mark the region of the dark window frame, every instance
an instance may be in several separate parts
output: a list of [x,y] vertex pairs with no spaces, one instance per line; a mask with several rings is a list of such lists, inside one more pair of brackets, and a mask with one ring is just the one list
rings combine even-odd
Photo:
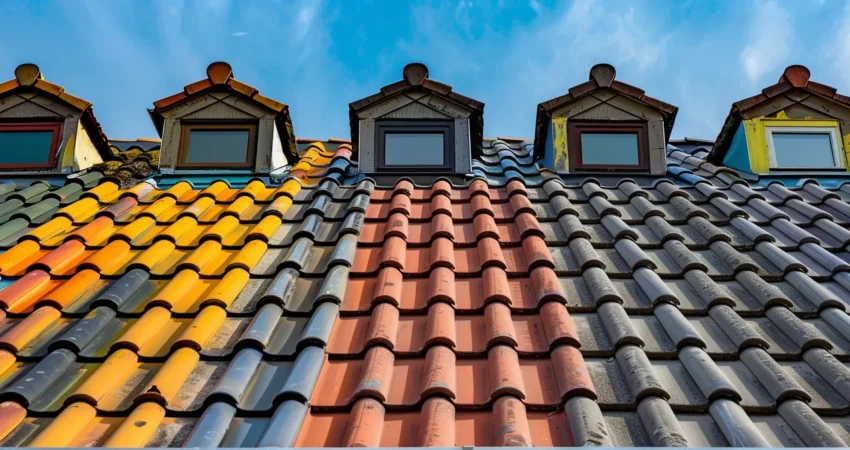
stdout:
[[[649,155],[648,128],[646,122],[623,122],[568,121],[568,148],[570,171],[605,172],[649,172]],[[638,152],[638,165],[620,164],[584,164],[582,160],[581,135],[587,132],[591,133],[622,134],[637,134]]]
[[[382,171],[410,171],[425,172],[429,171],[440,172],[455,172],[455,133],[454,120],[376,120],[375,134],[376,169]],[[392,165],[386,164],[386,146],[385,138],[387,133],[392,134],[401,134],[405,133],[418,134],[443,134],[443,165]]]
[[[231,168],[242,169],[254,169],[257,147],[258,121],[212,121],[192,122],[182,121],[181,128],[180,143],[178,153],[178,158],[176,168],[181,169]],[[248,143],[248,147],[246,153],[246,159],[243,163],[238,161],[226,162],[204,163],[191,162],[187,161],[189,150],[191,130],[236,131],[249,130]]]
[[60,143],[62,128],[65,122],[59,121],[47,121],[45,122],[8,122],[0,123],[0,132],[11,131],[34,131],[38,132],[49,131],[53,133],[48,160],[46,163],[38,164],[31,163],[17,164],[4,164],[0,161],[0,169],[48,169],[56,167],[58,152],[58,147]]

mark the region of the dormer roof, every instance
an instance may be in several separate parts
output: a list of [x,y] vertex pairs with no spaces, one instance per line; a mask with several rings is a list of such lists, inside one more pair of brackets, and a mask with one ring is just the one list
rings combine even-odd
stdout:
[[[838,93],[836,88],[810,80],[810,70],[802,65],[792,65],[786,68],[776,84],[766,87],[758,94],[734,103],[718,136],[712,152],[708,155],[707,160],[713,163],[722,163],[726,154],[742,120],[751,116],[754,111],[768,105],[772,102],[776,104],[776,108],[770,108],[779,110],[786,106],[786,102],[776,101],[788,95],[793,95],[792,90],[815,96],[850,109],[850,97]],[[759,115],[765,112],[760,110]]]
[[157,132],[162,136],[164,121],[163,113],[185,103],[189,99],[212,92],[225,92],[237,95],[251,100],[264,107],[277,113],[276,119],[284,153],[290,162],[297,160],[297,156],[294,133],[288,105],[282,103],[260,94],[258,89],[234,78],[231,66],[225,62],[214,62],[207,67],[207,78],[185,85],[183,91],[177,93],[154,102],[154,107],[148,110]]
[[25,63],[18,66],[15,70],[15,78],[4,82],[0,82],[0,97],[18,93],[34,93],[53,98],[81,113],[80,122],[83,126],[97,151],[105,161],[113,158],[107,138],[93,112],[92,104],[87,101],[66,92],[62,86],[46,80],[37,64]]
[[591,68],[588,81],[570,88],[567,94],[555,98],[539,104],[538,109],[535,130],[535,141],[534,160],[543,159],[545,150],[545,140],[548,134],[549,124],[551,120],[552,112],[604,89],[610,89],[637,102],[657,110],[664,118],[664,126],[665,136],[669,139],[678,110],[677,107],[646,95],[644,90],[620,81],[616,79],[616,70],[612,65],[603,63],[595,65]]
[[430,79],[428,67],[421,63],[410,63],[403,70],[403,79],[381,88],[380,92],[350,103],[349,111],[352,142],[356,153],[358,149],[359,135],[359,122],[358,113],[387,100],[414,91],[425,92],[461,105],[471,111],[469,118],[470,134],[473,158],[478,157],[482,154],[483,143],[483,117],[484,103],[454,92],[452,86]]

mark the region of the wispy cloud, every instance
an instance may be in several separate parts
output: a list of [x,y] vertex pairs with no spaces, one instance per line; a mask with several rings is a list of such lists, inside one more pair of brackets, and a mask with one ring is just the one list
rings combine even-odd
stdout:
[[760,81],[763,75],[776,72],[780,65],[787,62],[792,48],[795,44],[794,25],[790,13],[774,0],[754,2],[752,6],[753,16],[749,27],[746,45],[740,55],[740,62],[746,75],[752,84]]
[[243,31],[237,31],[239,32],[234,32],[229,36],[236,37],[243,37],[248,35],[250,33]]

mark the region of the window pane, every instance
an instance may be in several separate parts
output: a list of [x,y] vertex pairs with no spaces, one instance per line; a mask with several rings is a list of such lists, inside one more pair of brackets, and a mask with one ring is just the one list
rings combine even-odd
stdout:
[[385,133],[385,165],[431,165],[438,166],[444,164],[444,135],[440,133]]
[[796,133],[772,132],[774,150],[777,167],[794,168],[826,168],[839,167],[834,158],[830,133]]
[[195,129],[190,131],[189,147],[186,162],[191,163],[245,163],[247,157],[249,134],[249,130],[201,130]]
[[48,163],[50,156],[51,146],[53,138],[53,131],[0,131],[0,165],[24,165],[28,164],[37,165],[42,165]]
[[638,146],[638,138],[637,133],[603,133],[583,132],[581,135],[581,145],[582,163],[586,165],[639,165]]

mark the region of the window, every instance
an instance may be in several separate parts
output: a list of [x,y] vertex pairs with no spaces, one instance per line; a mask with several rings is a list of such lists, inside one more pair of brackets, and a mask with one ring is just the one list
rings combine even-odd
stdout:
[[235,123],[184,123],[181,132],[181,142],[178,163],[178,168],[202,168],[213,167],[245,169],[253,167],[257,140],[257,123]]
[[821,169],[844,168],[845,164],[839,141],[834,127],[766,127],[766,131],[768,143],[770,168],[775,169]]
[[610,123],[576,122],[570,121],[568,127],[568,145],[571,169],[581,171],[639,171],[648,170],[648,160],[646,124],[638,123]]
[[51,168],[55,165],[62,124],[61,122],[47,122],[39,123],[8,123],[0,124],[0,168],[25,169]]
[[377,168],[387,170],[435,170],[452,171],[454,166],[454,121],[379,121],[376,125],[376,144]]

